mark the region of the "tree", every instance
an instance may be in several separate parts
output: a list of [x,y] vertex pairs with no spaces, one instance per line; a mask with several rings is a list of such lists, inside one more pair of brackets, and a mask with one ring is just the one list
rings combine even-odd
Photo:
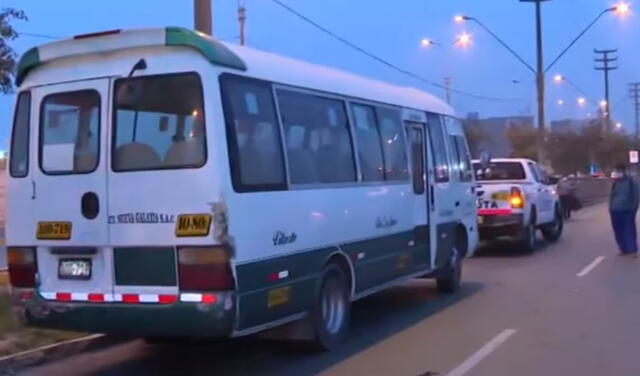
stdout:
[[468,143],[471,154],[474,158],[479,156],[481,143],[486,139],[486,135],[484,131],[480,126],[477,121],[470,120],[466,120],[463,124],[464,130]]
[[537,158],[537,136],[536,129],[530,126],[517,124],[511,124],[507,129],[507,138],[511,145],[511,157],[516,158],[526,158],[536,160]]
[[17,63],[17,55],[9,43],[17,38],[18,34],[11,24],[12,20],[27,20],[26,14],[22,11],[11,8],[2,8],[0,11],[0,93],[7,94],[13,92],[13,85]]

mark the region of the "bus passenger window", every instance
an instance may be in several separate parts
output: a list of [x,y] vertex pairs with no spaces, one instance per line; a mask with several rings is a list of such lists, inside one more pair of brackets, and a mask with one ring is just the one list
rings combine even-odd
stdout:
[[342,101],[306,94],[284,90],[277,90],[277,96],[285,134],[285,140],[288,159],[290,180],[292,184],[310,184],[319,183],[323,184],[351,182],[356,182],[355,164],[345,108]]
[[408,180],[408,165],[404,137],[400,117],[400,113],[398,110],[378,107],[376,110],[379,122],[380,134],[382,141],[384,155],[385,173],[385,180],[390,181],[403,181]]
[[84,90],[79,91],[51,94],[42,99],[40,125],[40,161],[41,169],[46,173],[61,174],[87,173],[95,170],[98,164],[98,146],[100,123],[100,96],[96,90]]
[[286,189],[285,173],[279,128],[270,84],[261,81],[226,75],[222,75],[221,80],[225,115],[227,126],[227,140],[229,148],[229,156],[234,187],[238,191],[242,192],[253,191],[269,191]]
[[414,193],[420,195],[425,192],[425,181],[424,160],[425,162],[424,153],[424,137],[422,129],[411,127],[409,131],[411,142],[412,168],[413,178],[413,185]]
[[474,176],[473,171],[471,164],[471,158],[469,149],[466,140],[464,136],[456,135],[455,138],[456,143],[458,152],[460,156],[460,162],[461,180],[464,182],[468,182],[472,181]]
[[354,104],[351,107],[353,115],[354,126],[359,158],[363,181],[384,181],[384,167],[382,149],[380,140],[380,136],[376,122],[376,116],[373,108],[369,106]]
[[30,117],[31,95],[30,91],[24,91],[19,94],[16,104],[15,115],[13,129],[13,134],[11,140],[10,171],[10,175],[15,178],[27,176],[29,167],[29,146],[30,124]]
[[199,76],[195,73],[135,77],[116,80],[114,102],[115,114],[113,128],[115,133],[112,156],[112,166],[114,171],[131,171],[186,168],[197,168],[203,166],[206,160],[205,124],[202,89]]
[[449,164],[447,155],[446,142],[441,116],[433,114],[428,114],[429,131],[435,169],[435,182],[449,182]]

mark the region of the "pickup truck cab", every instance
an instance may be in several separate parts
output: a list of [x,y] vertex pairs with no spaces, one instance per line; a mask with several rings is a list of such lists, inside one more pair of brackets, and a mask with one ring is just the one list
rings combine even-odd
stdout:
[[536,162],[528,159],[502,158],[504,159],[492,159],[488,162],[472,161],[478,184],[477,188],[478,202],[478,226],[481,239],[490,241],[500,237],[508,236],[518,239],[521,249],[526,252],[532,252],[536,245],[536,230],[540,229],[546,241],[556,242],[561,237],[563,229],[563,218],[558,196],[554,186],[549,182]]

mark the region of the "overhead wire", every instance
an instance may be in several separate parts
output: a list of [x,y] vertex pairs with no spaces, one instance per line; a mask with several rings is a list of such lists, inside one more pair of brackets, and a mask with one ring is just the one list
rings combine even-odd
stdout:
[[524,98],[506,98],[486,96],[456,89],[452,89],[442,84],[433,81],[408,70],[398,66],[376,55],[361,47],[323,26],[279,0],[271,0],[277,5],[321,31],[351,48],[372,59],[388,67],[412,78],[441,89],[448,90],[457,94],[480,100],[491,101],[522,101]]

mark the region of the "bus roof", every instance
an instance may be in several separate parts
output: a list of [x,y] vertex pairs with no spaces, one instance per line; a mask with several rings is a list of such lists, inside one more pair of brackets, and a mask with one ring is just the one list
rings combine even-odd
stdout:
[[72,38],[48,43],[28,50],[21,58],[17,68],[16,85],[20,85],[32,70],[48,62],[63,58],[153,46],[180,46],[194,49],[199,52],[212,64],[245,72],[250,76],[279,83],[358,98],[447,115],[454,115],[452,108],[436,97],[414,88],[399,86],[367,78],[336,69],[293,59],[243,46],[218,41],[203,34],[179,27],[167,27],[124,30],[115,30],[76,36]]

